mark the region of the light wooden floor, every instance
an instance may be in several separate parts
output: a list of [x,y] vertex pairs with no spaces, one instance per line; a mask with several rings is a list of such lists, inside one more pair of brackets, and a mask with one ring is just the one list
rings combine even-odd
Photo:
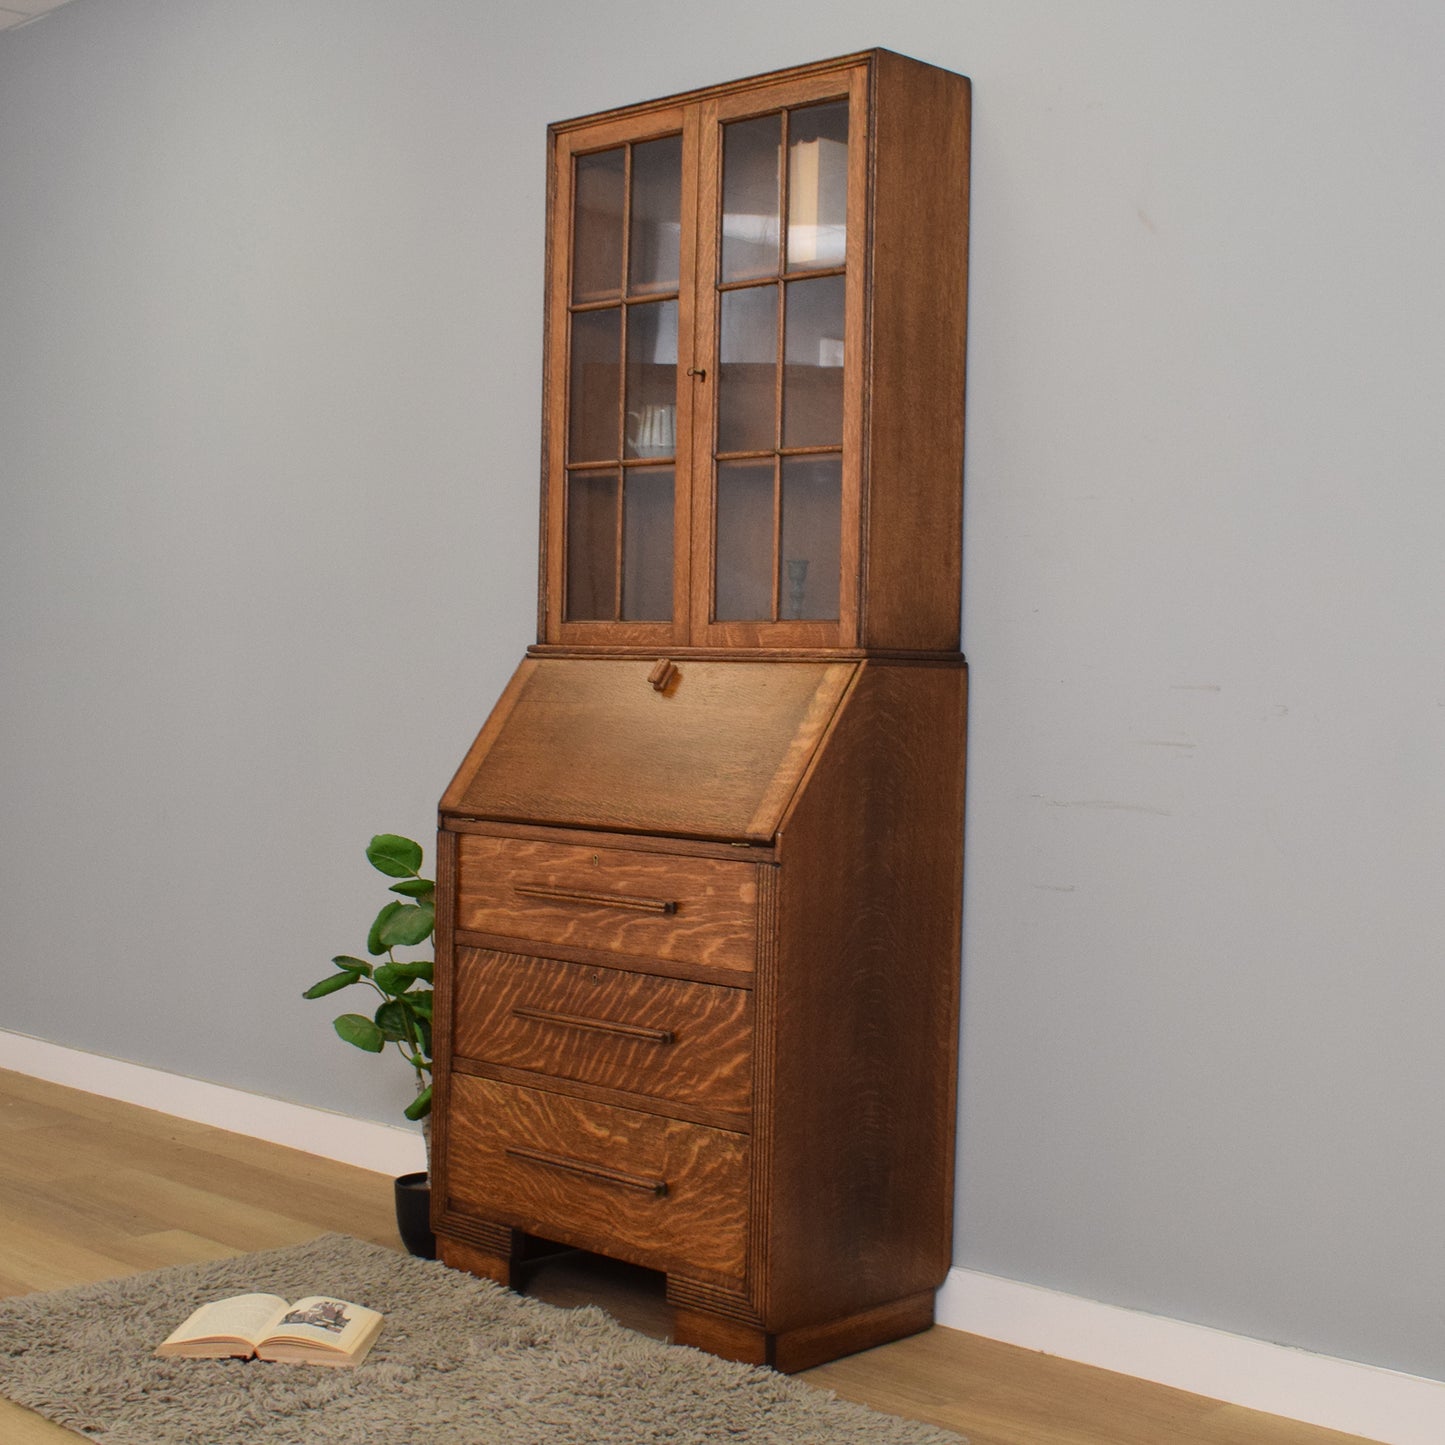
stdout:
[[[302,1242],[330,1229],[397,1247],[389,1178],[167,1116],[0,1071],[0,1296],[56,1288],[158,1267]],[[824,1366],[803,1377],[876,1408],[937,1423],[967,1435],[974,1445],[1362,1445],[1358,1437],[1321,1430],[938,1327],[920,1336]],[[667,1315],[655,1277],[585,1257],[539,1266],[527,1288],[558,1304],[593,1299],[636,1328],[664,1333]],[[80,1438],[0,1399],[0,1439],[11,1445],[72,1445]]]

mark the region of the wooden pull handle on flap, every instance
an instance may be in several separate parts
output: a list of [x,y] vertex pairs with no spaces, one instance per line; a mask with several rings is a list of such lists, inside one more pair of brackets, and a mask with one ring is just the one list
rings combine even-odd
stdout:
[[655,690],[661,693],[666,693],[669,688],[680,675],[677,666],[668,659],[659,659],[648,675],[648,680]]

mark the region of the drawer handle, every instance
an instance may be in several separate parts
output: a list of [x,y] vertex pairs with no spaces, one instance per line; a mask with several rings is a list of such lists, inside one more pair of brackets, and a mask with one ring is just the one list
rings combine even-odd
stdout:
[[660,1045],[671,1045],[676,1039],[672,1031],[583,1016],[576,1016],[518,1004],[512,1008],[512,1017],[567,1027],[595,1031],[620,1036],[628,1039]]
[[666,1196],[668,1190],[667,1181],[637,1176],[562,1156],[557,1156],[518,1146],[509,1146],[504,1151],[508,1157],[649,1194],[656,1197]]
[[675,901],[605,893],[578,891],[533,884],[513,884],[513,892],[519,895],[555,901],[604,906],[662,915],[675,915],[678,906]]

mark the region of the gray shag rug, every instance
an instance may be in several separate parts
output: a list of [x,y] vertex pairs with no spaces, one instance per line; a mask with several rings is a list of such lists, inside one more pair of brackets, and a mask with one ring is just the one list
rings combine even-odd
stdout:
[[[493,1283],[336,1233],[303,1245],[0,1301],[0,1394],[104,1445],[484,1445],[631,1445],[635,1442],[756,1442],[771,1445],[960,1445],[958,1435],[869,1410],[769,1370],[729,1363],[692,1349],[666,1345],[623,1328],[598,1309],[564,1310],[522,1297]],[[156,1360],[152,1349],[200,1303],[246,1292],[334,1295],[381,1310],[387,1319],[377,1345],[360,1367],[343,1370],[238,1360]]]

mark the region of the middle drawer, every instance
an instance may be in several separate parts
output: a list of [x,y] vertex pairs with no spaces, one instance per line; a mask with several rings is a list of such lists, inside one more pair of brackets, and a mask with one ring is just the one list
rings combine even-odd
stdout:
[[750,991],[491,950],[461,948],[456,951],[453,1055],[717,1110],[744,1112],[751,1101],[752,1000]]

